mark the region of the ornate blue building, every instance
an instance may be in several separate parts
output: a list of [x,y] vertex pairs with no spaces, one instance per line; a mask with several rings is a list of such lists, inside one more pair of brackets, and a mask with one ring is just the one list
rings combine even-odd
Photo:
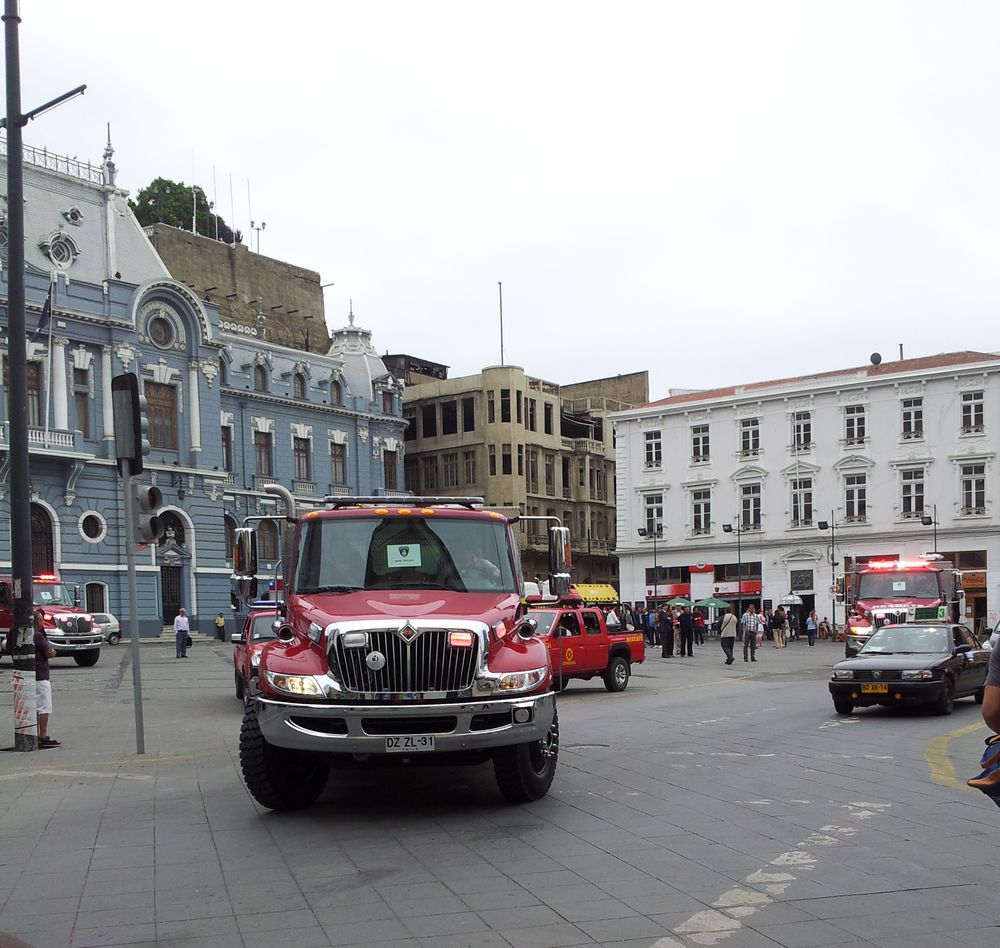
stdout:
[[[10,570],[9,504],[30,504],[34,573],[57,572],[71,588],[77,584],[87,609],[116,613],[128,627],[122,493],[114,459],[111,378],[127,370],[138,373],[147,401],[152,449],[140,480],[156,484],[163,492],[167,534],[161,543],[137,554],[140,632],[157,635],[183,605],[205,631],[219,611],[229,616],[232,533],[244,516],[279,512],[275,499],[262,490],[270,482],[287,486],[304,507],[321,504],[326,493],[392,494],[402,489],[403,451],[402,387],[377,356],[369,331],[350,323],[334,333],[327,355],[303,352],[268,341],[263,313],[254,333],[221,331],[217,307],[171,277],[118,188],[110,143],[99,166],[25,147],[25,235],[31,496],[12,497],[9,487],[9,427],[7,387],[7,262],[6,197],[0,199],[0,353],[4,357],[0,416],[0,574]],[[277,523],[264,520],[259,535],[262,564],[273,569],[279,554]],[[47,330],[31,335],[50,291],[53,317]],[[6,154],[0,154],[0,174],[6,194]]]

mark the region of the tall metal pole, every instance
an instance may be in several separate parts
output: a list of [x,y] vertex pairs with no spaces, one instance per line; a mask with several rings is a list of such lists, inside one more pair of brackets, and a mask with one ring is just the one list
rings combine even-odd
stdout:
[[136,536],[135,519],[135,500],[132,483],[132,461],[127,458],[122,458],[122,487],[124,494],[125,543],[129,605],[129,628],[133,683],[133,699],[137,754],[144,755],[144,724],[143,717],[139,635],[134,541]]
[[[832,595],[831,608],[832,634],[835,641],[837,628],[836,617],[836,566],[835,543],[835,526],[834,515],[835,511],[831,510],[830,526],[831,532],[831,550],[830,554],[831,566],[831,585]],[[845,602],[845,623],[846,621],[846,611],[847,607]]]
[[936,503],[933,506],[933,535],[934,553],[937,554],[938,550],[937,528],[938,526]]
[[742,565],[741,548],[742,518],[740,512],[737,519],[737,545],[738,567],[738,617],[742,623]]
[[13,588],[12,620],[15,708],[15,750],[32,751],[37,749],[34,645],[31,617],[32,589],[30,518],[30,477],[27,416],[25,296],[23,153],[22,129],[26,120],[21,111],[18,26],[20,22],[17,0],[5,0],[3,18],[5,35],[6,81],[8,276],[8,335],[10,450],[10,489],[11,553]]
[[653,548],[654,570],[654,600],[653,604],[654,610],[657,606],[658,600],[658,572],[657,549],[657,539],[662,529],[658,523],[653,531]]
[[503,322],[502,293],[502,282],[498,281],[499,299],[499,312],[500,334],[500,362],[502,366],[504,363],[504,345]]

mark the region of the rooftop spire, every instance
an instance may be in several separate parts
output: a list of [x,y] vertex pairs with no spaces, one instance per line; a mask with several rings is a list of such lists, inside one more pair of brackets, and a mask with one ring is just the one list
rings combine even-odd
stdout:
[[349,303],[349,316],[348,314],[349,325],[353,327],[354,323],[353,304],[353,300],[350,300]]
[[103,163],[102,167],[103,179],[104,184],[110,186],[114,186],[117,172],[116,166],[113,161],[114,150],[111,143],[110,126],[110,121],[107,124],[107,142],[103,154]]

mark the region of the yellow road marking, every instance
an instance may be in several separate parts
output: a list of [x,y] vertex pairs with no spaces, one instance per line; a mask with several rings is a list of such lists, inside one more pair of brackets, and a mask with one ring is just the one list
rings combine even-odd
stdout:
[[[930,769],[930,776],[934,782],[957,789],[975,792],[963,782],[958,779],[953,766],[948,758],[948,747],[952,740],[972,733],[978,730],[987,730],[985,723],[981,722],[966,726],[933,738],[927,743],[924,755]],[[971,768],[976,769],[974,763]]]

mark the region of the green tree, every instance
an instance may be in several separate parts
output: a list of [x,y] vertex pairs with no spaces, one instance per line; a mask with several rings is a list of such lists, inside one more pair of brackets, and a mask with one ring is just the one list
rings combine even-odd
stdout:
[[149,226],[156,223],[163,223],[185,230],[191,230],[193,212],[197,233],[214,238],[218,226],[218,240],[227,243],[242,243],[242,234],[238,230],[234,232],[220,215],[216,216],[203,190],[197,186],[190,186],[164,178],[157,178],[145,187],[139,190],[134,201],[130,199],[129,204],[142,226]]

